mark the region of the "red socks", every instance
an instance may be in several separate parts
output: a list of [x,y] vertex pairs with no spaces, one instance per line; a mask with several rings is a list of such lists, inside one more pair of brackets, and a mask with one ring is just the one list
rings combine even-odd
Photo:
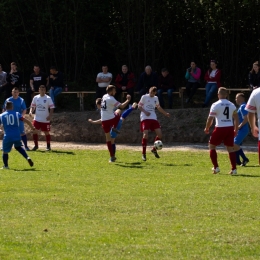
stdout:
[[110,157],[113,157],[114,155],[112,145],[110,140],[109,142],[108,140],[107,145],[110,155]]
[[260,164],[260,141],[258,141],[258,150],[259,162],[259,166]]
[[33,134],[33,138],[35,146],[38,146],[38,134]]
[[232,166],[232,170],[235,170],[236,168],[236,152],[230,152],[229,154],[229,158]]
[[212,163],[214,167],[215,170],[218,166],[217,157],[217,153],[215,149],[214,150],[210,150],[210,156]]
[[161,140],[158,136],[156,136],[154,141]]
[[143,138],[142,139],[142,144],[143,150],[142,154],[146,154],[146,153],[147,139]]

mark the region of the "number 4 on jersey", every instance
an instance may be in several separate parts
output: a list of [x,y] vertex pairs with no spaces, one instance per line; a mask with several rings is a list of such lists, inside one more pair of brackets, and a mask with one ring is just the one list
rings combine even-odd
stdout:
[[226,116],[226,119],[229,119],[229,107],[225,107],[223,114]]

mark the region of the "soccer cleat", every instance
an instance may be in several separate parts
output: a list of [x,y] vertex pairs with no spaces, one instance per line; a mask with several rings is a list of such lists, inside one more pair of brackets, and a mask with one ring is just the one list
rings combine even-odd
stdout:
[[160,158],[160,156],[158,154],[156,149],[154,147],[151,151],[155,156],[156,158]]
[[145,161],[146,161],[146,154],[142,154],[142,160]]
[[136,109],[138,105],[135,101],[132,105],[132,108],[135,109]]
[[51,151],[51,147],[49,146],[47,146],[46,151]]
[[30,166],[32,167],[34,164],[30,157],[27,157],[27,160]]
[[211,173],[216,174],[220,172],[220,171],[219,167],[214,168],[213,166],[212,170],[213,172]]
[[235,169],[233,170],[232,170],[228,173],[231,175],[236,175],[237,174],[237,170]]
[[25,147],[25,149],[26,151],[30,151],[30,148],[29,147]]
[[116,157],[114,156],[109,159],[109,163],[115,162],[116,161]]
[[246,160],[243,161],[240,166],[243,166],[241,167],[246,166],[247,163],[249,163],[249,159],[247,157]]
[[117,129],[113,127],[112,126],[112,130],[111,128],[112,132],[115,132],[116,134],[120,134],[120,131]]
[[4,166],[0,168],[1,170],[5,169],[9,169],[9,167],[8,166]]
[[38,146],[34,146],[31,151],[36,151],[38,148]]

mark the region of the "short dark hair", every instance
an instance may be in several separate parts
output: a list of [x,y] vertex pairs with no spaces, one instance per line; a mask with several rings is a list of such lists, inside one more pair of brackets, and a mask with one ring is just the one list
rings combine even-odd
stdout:
[[156,86],[152,86],[151,88],[150,86],[149,93],[150,91],[153,92],[157,92],[157,87]]
[[245,96],[244,93],[240,92],[242,93],[239,93],[235,96],[239,97],[239,96],[244,98],[245,100]]
[[163,68],[162,67],[161,72],[169,72],[167,68]]
[[97,98],[96,101],[96,105],[101,105],[102,98],[101,100],[101,98]]
[[7,110],[8,109],[11,109],[13,106],[13,102],[9,101],[7,101],[5,106]]
[[57,67],[56,66],[52,66],[51,65],[50,70],[57,70]]
[[113,85],[108,85],[106,89],[106,92],[109,93],[114,89],[115,89],[117,88]]
[[45,88],[46,90],[46,86],[44,85],[40,85],[39,88]]
[[14,87],[12,90],[12,91],[16,91],[14,90],[19,91],[19,88],[18,87]]
[[17,66],[16,62],[11,62],[11,65],[13,65]]

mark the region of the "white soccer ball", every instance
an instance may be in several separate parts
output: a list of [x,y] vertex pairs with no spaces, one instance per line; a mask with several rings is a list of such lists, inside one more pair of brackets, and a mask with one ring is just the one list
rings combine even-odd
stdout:
[[154,142],[154,146],[157,150],[161,150],[163,148],[163,144],[161,140],[158,140]]

